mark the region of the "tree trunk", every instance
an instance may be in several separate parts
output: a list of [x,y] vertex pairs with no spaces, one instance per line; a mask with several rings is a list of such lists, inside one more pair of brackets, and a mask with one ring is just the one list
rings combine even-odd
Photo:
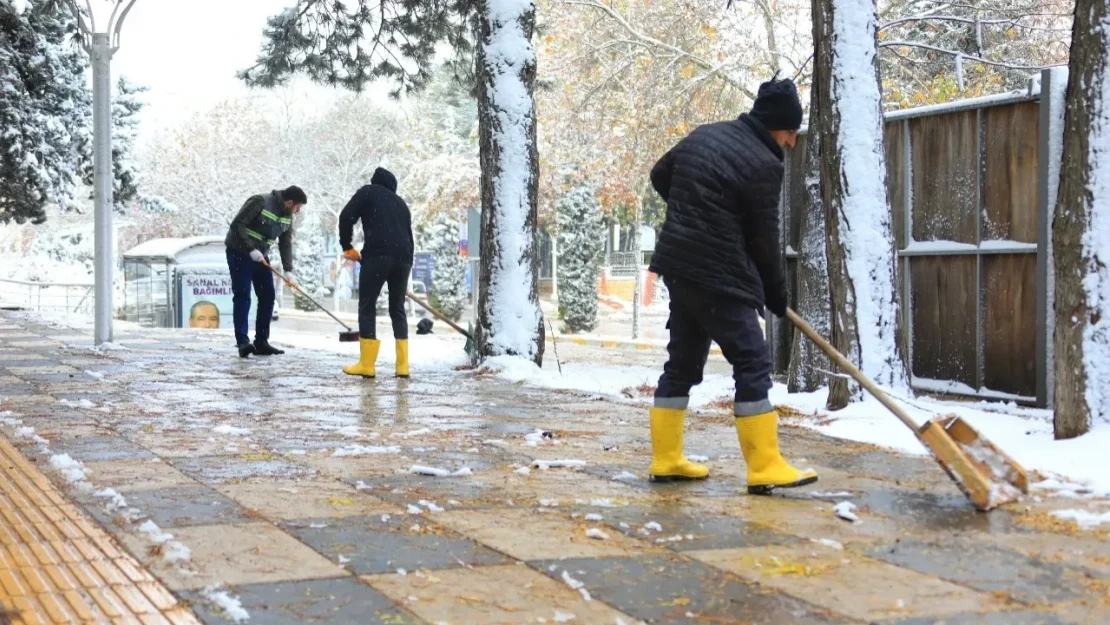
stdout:
[[[820,94],[815,88],[811,93],[809,125],[806,137],[805,169],[806,173],[806,193],[802,207],[799,258],[797,268],[797,311],[823,337],[831,336],[830,292],[826,244],[826,234],[824,205],[821,194],[820,173],[821,156],[820,145]],[[788,389],[791,393],[815,391],[825,384],[832,367],[829,358],[799,331],[794,330],[788,376]],[[815,39],[824,33],[813,32]]]
[[[818,91],[819,140],[821,145],[821,188],[826,217],[828,274],[832,303],[831,343],[876,383],[899,392],[908,391],[907,375],[899,338],[901,329],[895,290],[895,246],[892,229],[883,140],[883,122],[877,53],[876,0],[819,0],[814,4],[815,64],[814,89]],[[829,409],[843,408],[850,400],[863,398],[861,388],[838,377],[830,383]]]
[[1087,433],[1094,418],[1110,422],[1110,320],[1102,317],[1110,305],[1110,180],[1110,108],[1110,84],[1105,80],[1110,34],[1104,25],[1110,11],[1109,0],[1076,0],[1066,103],[1061,179],[1053,223],[1053,247],[1055,255],[1055,407],[1054,430],[1056,439],[1069,439]]
[[479,15],[476,69],[478,98],[481,166],[482,228],[480,282],[475,358],[480,361],[490,357],[506,355],[524,357],[541,365],[544,349],[544,329],[538,294],[538,266],[536,249],[538,157],[536,143],[534,84],[536,73],[536,59],[531,41],[535,23],[535,5],[527,0],[503,1],[495,5],[488,2],[482,4]]

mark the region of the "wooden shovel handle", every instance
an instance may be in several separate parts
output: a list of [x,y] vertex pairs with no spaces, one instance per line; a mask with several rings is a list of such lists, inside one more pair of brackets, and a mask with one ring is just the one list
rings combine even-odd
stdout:
[[413,301],[429,312],[438,319],[442,321],[467,338],[473,340],[470,334],[452,321],[448,319],[428,304],[410,292],[406,292],[406,296]]
[[818,334],[814,329],[791,308],[786,308],[786,317],[804,334],[829,356],[831,360],[847,373],[907,426],[917,434],[919,433],[919,427],[911,417],[871,380],[867,377],[825,339]]

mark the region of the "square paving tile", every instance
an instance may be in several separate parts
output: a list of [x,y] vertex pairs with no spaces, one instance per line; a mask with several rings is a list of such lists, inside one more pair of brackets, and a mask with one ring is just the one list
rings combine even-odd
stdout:
[[81,462],[92,462],[122,460],[142,460],[154,458],[154,454],[125,438],[116,436],[102,436],[82,438],[59,438],[51,443],[51,454],[58,454],[64,453]]
[[287,520],[379,515],[386,513],[398,514],[403,508],[384,502],[342,482],[321,480],[294,481],[290,480],[251,480],[235,484],[225,484],[218,486],[218,490],[245,507],[271,520]]
[[189,565],[193,570],[191,575],[165,563],[160,555],[150,553],[150,543],[146,536],[130,533],[117,535],[117,539],[171,589],[176,591],[199,590],[215,584],[224,584],[231,587],[250,584],[342,577],[348,573],[288,534],[268,523],[254,522],[234,525],[213,525],[176,528],[167,532],[191,551]]
[[1083,596],[1081,582],[1086,576],[1078,570],[1056,563],[1037,560],[1013,551],[968,540],[953,539],[943,542],[929,542],[904,538],[896,544],[877,546],[869,550],[868,556],[929,575],[932,575],[987,592],[1000,591],[1029,604],[1066,602]]
[[634,623],[632,618],[598,601],[588,601],[561,581],[556,581],[522,565],[508,565],[430,572],[422,574],[365,576],[365,581],[430,623],[442,623],[448,625],[516,625],[524,623],[552,623],[565,622],[588,625],[614,625],[621,622]]
[[[420,625],[420,621],[399,608],[382,593],[352,577],[266,584],[248,585],[224,589],[231,596],[237,598],[250,617],[248,622],[253,625],[299,625],[303,624],[324,625]],[[235,622],[200,593],[189,593],[188,597],[199,618],[208,625],[219,625]]]
[[512,493],[476,476],[446,477],[438,477],[407,474],[388,478],[377,478],[371,477],[350,479],[349,482],[354,485],[361,483],[367,487],[364,491],[384,501],[404,506],[423,500],[435,501],[441,506],[446,507],[444,502],[451,500],[457,501],[459,507],[477,508],[502,506],[512,497]]
[[1071,625],[1074,621],[1066,620],[1053,612],[1023,611],[1009,611],[983,614],[974,613],[948,616],[940,619],[931,617],[911,618],[899,620],[884,620],[878,625]]
[[168,488],[196,484],[196,482],[169,464],[152,458],[145,460],[121,460],[90,462],[85,463],[88,471],[93,477],[97,486],[103,488],[110,487],[121,493]]
[[333,561],[338,562],[342,556],[347,569],[357,574],[391,573],[398,570],[439,569],[473,566],[504,564],[509,561],[503,556],[469,539],[430,523],[428,519],[414,515],[395,515],[387,517],[348,517],[340,519],[324,519],[317,523],[282,523],[283,527],[307,544]]
[[257,478],[289,479],[308,478],[313,476],[314,471],[304,466],[276,458],[266,458],[264,454],[260,454],[261,459],[248,459],[237,456],[208,456],[181,458],[174,459],[173,464],[183,472],[204,483],[214,485]]
[[176,431],[126,432],[126,428],[122,428],[132,440],[160,457],[167,459],[218,456],[236,453],[227,451],[229,441],[220,439],[210,432],[204,430]]
[[[519,560],[542,560],[562,558],[591,558],[611,556],[627,556],[660,551],[649,542],[631,539],[598,523],[587,522],[582,518],[572,519],[569,510],[550,509],[538,510],[519,508],[505,508],[489,510],[451,511],[434,515],[434,521]],[[599,539],[587,537],[587,531],[592,528],[602,529],[609,538]]]
[[584,588],[593,598],[604,602],[638,619],[642,619],[654,625],[688,625],[692,623],[743,623],[753,625],[824,625],[849,622],[812,605],[785,595],[769,593],[757,586],[721,570],[676,554],[628,558],[567,559],[530,562],[533,567],[551,577],[570,585],[584,584]]
[[[201,485],[194,484],[169,488],[128,492],[125,496],[129,506],[138,509],[160,527],[169,528],[203,525],[230,524],[252,521],[253,517],[246,509],[214,489]],[[97,502],[86,507],[99,520],[104,521],[103,500],[93,500]]]
[[748,580],[847,616],[867,622],[903,615],[942,617],[961,613],[1001,609],[1003,605],[991,595],[882,562],[858,556],[827,546],[811,544],[785,547],[775,546],[690,552],[690,557],[735,574]]
[[659,502],[652,505],[635,505],[613,508],[593,508],[586,506],[576,508],[580,512],[602,515],[602,522],[619,532],[680,551],[750,547],[797,544],[803,540],[796,536],[775,531],[767,527],[750,523],[741,517],[742,513],[738,510],[732,515],[711,512],[677,502]]

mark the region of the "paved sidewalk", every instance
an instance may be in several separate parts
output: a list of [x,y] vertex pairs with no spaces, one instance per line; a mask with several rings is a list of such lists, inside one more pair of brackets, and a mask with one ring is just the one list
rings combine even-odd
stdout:
[[[297,350],[278,358],[241,360],[216,339],[192,332],[152,330],[117,338],[126,349],[92,353],[88,337],[11,316],[0,318],[0,412],[0,431],[202,621],[251,624],[590,623],[926,624],[1106,624],[1110,601],[1110,542],[1106,533],[1084,532],[1047,514],[1061,508],[1107,509],[1101,500],[1041,496],[990,514],[975,513],[934,463],[792,429],[782,431],[786,453],[821,472],[819,488],[760,498],[742,495],[744,468],[725,408],[690,418],[686,450],[710,457],[712,480],[658,487],[643,480],[649,454],[644,407],[503,382],[480,371],[413,372],[412,380],[346,378],[338,355]],[[855,503],[860,523],[841,521],[832,510],[841,500]],[[62,453],[84,464],[81,471],[56,472]]]

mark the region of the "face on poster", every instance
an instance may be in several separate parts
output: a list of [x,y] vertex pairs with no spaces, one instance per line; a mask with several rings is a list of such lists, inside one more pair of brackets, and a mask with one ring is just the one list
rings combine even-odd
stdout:
[[[225,274],[188,274],[181,277],[181,287],[180,326],[189,328],[210,329],[222,328],[229,329],[234,327],[233,314],[233,294],[230,276]],[[247,318],[253,322],[256,315],[257,298],[252,292],[251,307]]]

